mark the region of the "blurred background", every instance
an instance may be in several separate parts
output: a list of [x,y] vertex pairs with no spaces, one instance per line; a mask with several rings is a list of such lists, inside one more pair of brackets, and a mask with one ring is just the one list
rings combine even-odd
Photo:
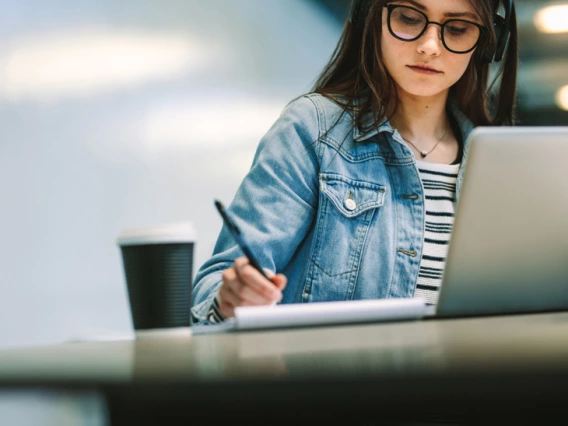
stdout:
[[[0,29],[0,193],[3,201],[0,211],[0,286],[0,348],[85,339],[118,339],[130,336],[132,329],[123,271],[116,239],[121,230],[191,220],[197,231],[194,273],[210,254],[222,223],[212,204],[215,197],[229,203],[251,163],[258,142],[290,100],[309,90],[337,44],[349,6],[348,0],[156,0],[116,1],[26,0],[18,2],[1,0]],[[516,0],[520,23],[521,59],[519,86],[519,115],[522,125],[568,125],[568,2]]]

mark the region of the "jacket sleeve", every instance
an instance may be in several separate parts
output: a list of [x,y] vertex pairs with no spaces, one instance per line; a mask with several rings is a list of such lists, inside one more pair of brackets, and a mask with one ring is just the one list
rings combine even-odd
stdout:
[[[308,95],[292,101],[260,142],[250,170],[241,184],[228,210],[256,255],[262,267],[276,273],[282,271],[309,230],[313,220],[318,201],[318,180],[319,162],[317,152],[320,134],[319,118],[315,104]],[[221,273],[243,254],[224,225],[215,246],[213,255],[199,270],[194,283],[192,301],[192,321],[207,324],[207,315],[222,282]]]

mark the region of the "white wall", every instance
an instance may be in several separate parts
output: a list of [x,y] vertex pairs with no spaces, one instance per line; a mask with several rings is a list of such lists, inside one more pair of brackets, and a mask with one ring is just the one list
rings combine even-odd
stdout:
[[0,213],[0,347],[41,344],[77,338],[122,338],[132,332],[117,236],[121,229],[190,220],[200,233],[195,256],[195,270],[208,258],[221,225],[212,203],[213,197],[229,202],[251,162],[256,145],[288,101],[309,89],[332,52],[342,29],[318,8],[306,0],[206,0],[117,1],[27,0],[15,2],[2,1],[0,37],[0,191],[2,202]]

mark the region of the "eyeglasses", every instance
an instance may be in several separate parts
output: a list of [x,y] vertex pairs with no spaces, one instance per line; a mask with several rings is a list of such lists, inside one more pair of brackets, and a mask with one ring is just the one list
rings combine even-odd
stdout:
[[387,20],[389,31],[394,37],[400,40],[410,42],[419,39],[426,31],[430,24],[441,26],[441,39],[443,44],[448,51],[458,54],[463,54],[471,52],[478,44],[485,29],[485,27],[474,22],[460,19],[450,19],[444,22],[443,24],[429,20],[426,14],[412,7],[393,4],[387,4],[388,18]]

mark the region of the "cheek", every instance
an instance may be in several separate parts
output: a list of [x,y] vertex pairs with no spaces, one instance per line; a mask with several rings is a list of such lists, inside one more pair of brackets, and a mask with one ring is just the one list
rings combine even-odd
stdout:
[[[392,61],[405,55],[405,50],[410,43],[406,43],[402,41],[395,39],[389,32],[386,22],[383,22],[381,41],[380,41],[382,56],[384,62],[387,67],[395,65]],[[391,62],[389,65],[389,61]]]
[[467,55],[469,56],[463,60],[459,66],[461,70],[462,74],[467,69],[472,59],[472,57],[471,55]]
[[465,55],[461,55],[465,57],[456,58],[456,60],[451,63],[452,74],[452,78],[457,81],[461,78],[466,71],[472,58],[472,53]]
[[408,52],[404,49],[407,49],[409,44],[395,39],[387,35],[382,37],[381,44],[381,51],[384,65],[389,69],[393,68],[399,62],[399,58],[404,57],[408,57]]

